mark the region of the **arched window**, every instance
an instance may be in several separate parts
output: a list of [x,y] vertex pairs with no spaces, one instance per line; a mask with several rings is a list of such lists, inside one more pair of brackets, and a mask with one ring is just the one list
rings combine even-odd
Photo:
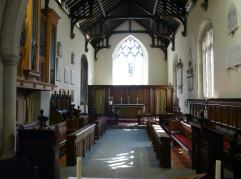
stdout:
[[213,44],[213,29],[211,24],[208,24],[205,29],[202,35],[201,40],[201,50],[202,64],[203,70],[202,68],[203,82],[203,93],[204,97],[212,97],[214,94],[214,63]]
[[116,85],[136,85],[147,84],[147,65],[148,67],[147,60],[147,53],[146,49],[143,49],[144,47],[137,39],[132,36],[129,36],[123,40],[119,43],[114,51],[113,56],[113,84]]

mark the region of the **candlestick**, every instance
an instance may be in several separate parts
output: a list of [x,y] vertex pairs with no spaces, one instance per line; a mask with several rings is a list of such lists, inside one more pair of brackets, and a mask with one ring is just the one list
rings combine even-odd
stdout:
[[76,171],[76,173],[77,179],[81,179],[81,157],[77,157]]
[[215,179],[221,179],[221,161],[220,160],[216,160],[216,164],[215,173]]

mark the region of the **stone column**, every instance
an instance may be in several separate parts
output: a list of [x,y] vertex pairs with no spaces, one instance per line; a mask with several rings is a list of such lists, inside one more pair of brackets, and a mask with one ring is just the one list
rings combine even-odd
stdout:
[[4,54],[0,54],[0,58],[2,61],[3,66],[2,89],[2,93],[3,97],[2,102],[2,134],[2,146],[0,158],[1,160],[13,158],[15,156],[16,148],[16,141],[15,143],[16,137],[16,84],[17,68],[18,56],[14,55]]
[[21,32],[23,22],[25,15],[26,8],[28,0],[0,0],[1,11],[0,14],[0,23],[1,21],[0,30],[0,160],[10,159],[15,155],[16,125],[16,87],[17,65],[19,53],[19,48]]

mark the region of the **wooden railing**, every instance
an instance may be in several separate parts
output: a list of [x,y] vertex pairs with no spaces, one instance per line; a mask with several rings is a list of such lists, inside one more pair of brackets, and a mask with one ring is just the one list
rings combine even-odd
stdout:
[[194,99],[190,99],[188,100],[190,107],[190,115],[195,118],[199,120],[207,120],[216,124],[217,125],[228,128],[233,129],[237,128],[241,128],[241,99]]

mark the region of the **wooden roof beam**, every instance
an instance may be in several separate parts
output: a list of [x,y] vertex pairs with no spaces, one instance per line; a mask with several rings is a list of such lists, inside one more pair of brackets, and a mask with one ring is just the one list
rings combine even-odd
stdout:
[[[97,24],[95,23],[100,23],[100,20],[101,22],[103,18],[97,18],[96,22],[92,23],[85,23],[88,24],[85,28],[84,26],[84,30],[83,28],[84,31],[90,28],[91,28]],[[114,6],[113,9],[107,14],[110,15],[111,15],[115,13],[118,9],[118,7],[124,2],[121,0],[116,4],[115,8]],[[85,27],[85,24],[84,25]]]
[[93,6],[94,0],[87,0],[88,2],[89,11],[89,15],[85,16],[81,16],[77,18],[71,18],[71,29],[70,34],[71,32],[70,37],[73,39],[75,36],[74,31],[74,27],[79,20],[89,18],[93,16]]
[[137,2],[136,1],[132,1],[134,5],[138,7],[138,8],[144,12],[149,15],[152,15],[152,13],[144,7]]
[[[152,16],[155,16],[156,11],[158,4],[158,0],[156,0],[153,8]],[[151,21],[149,27],[149,31],[151,31],[153,25],[153,21]]]
[[[172,26],[167,23],[165,23],[160,17],[159,19],[156,17],[154,17],[150,15],[145,15],[141,16],[135,16],[131,17],[125,16],[126,17],[122,16],[107,16],[105,20],[107,21],[116,20],[138,20],[147,19],[157,22],[155,23],[159,22],[164,25],[173,30],[174,30]],[[169,15],[168,17],[170,18]]]
[[[101,0],[97,0],[101,10],[104,17],[106,17],[106,13],[102,4]],[[111,30],[111,28],[108,22],[106,22],[108,29]]]

